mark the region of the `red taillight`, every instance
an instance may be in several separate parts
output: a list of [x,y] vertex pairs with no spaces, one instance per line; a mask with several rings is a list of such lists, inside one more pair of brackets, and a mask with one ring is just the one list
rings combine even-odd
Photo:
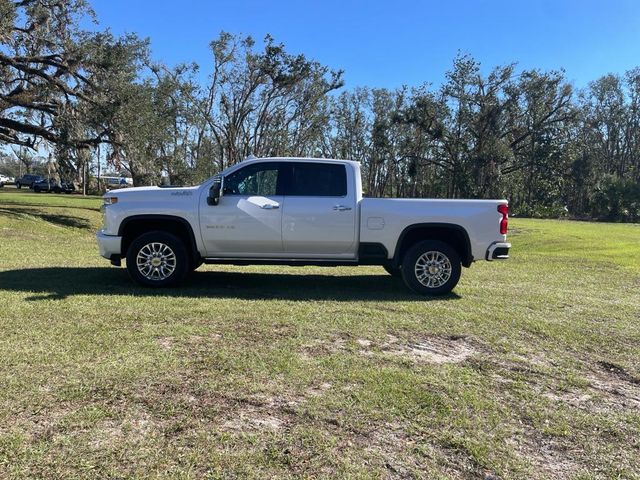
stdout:
[[506,235],[507,234],[508,226],[508,218],[509,208],[507,204],[500,204],[502,205],[498,205],[497,209],[500,214],[502,214],[502,218],[500,222],[500,234]]

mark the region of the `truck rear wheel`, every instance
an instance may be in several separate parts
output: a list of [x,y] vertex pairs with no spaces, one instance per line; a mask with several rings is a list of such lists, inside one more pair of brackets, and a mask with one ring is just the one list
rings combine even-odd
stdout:
[[141,235],[133,241],[127,251],[126,262],[127,269],[132,279],[141,285],[155,287],[169,287],[181,281],[189,271],[191,264],[187,250],[182,241],[174,235],[161,231],[153,231]]
[[446,243],[434,239],[417,243],[410,248],[404,256],[401,271],[404,282],[414,292],[424,295],[442,295],[451,292],[458,282],[461,274],[461,262],[460,257],[456,250]]

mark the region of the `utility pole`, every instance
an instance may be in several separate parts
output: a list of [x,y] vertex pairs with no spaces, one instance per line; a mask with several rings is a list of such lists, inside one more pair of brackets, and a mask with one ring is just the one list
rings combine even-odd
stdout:
[[100,180],[101,182],[101,160],[100,149],[100,145],[99,143],[96,147],[97,159],[97,182],[98,194],[102,194]]

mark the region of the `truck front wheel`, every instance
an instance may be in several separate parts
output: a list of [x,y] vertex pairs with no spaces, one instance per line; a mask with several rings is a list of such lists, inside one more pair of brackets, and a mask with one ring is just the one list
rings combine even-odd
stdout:
[[174,285],[182,280],[189,271],[191,263],[186,249],[183,242],[177,236],[161,231],[153,231],[141,235],[133,241],[127,251],[126,262],[127,269],[131,278],[141,285],[155,287],[166,287]]
[[403,257],[401,272],[404,282],[414,292],[424,295],[441,295],[449,293],[458,283],[461,273],[461,262],[460,257],[456,250],[446,243],[435,240],[429,240],[420,242],[412,246]]

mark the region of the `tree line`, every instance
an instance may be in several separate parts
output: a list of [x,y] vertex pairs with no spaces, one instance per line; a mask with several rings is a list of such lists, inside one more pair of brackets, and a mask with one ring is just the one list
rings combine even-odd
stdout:
[[132,35],[117,37],[106,31],[88,31],[79,27],[82,21],[94,15],[85,0],[0,0],[0,144],[29,170],[36,152],[49,152],[55,159],[61,176],[74,179],[106,158],[109,168],[129,173],[136,185],[157,184],[166,176],[172,184],[196,183],[249,156],[300,156],[345,158],[362,162],[365,194],[373,196],[465,198],[508,198],[515,214],[548,217],[564,216],[622,221],[640,221],[640,68],[595,79],[585,89],[575,90],[562,71],[518,70],[516,64],[498,66],[485,73],[477,59],[459,53],[439,87],[428,84],[390,89],[361,87],[344,89],[343,73],[299,54],[293,54],[269,35],[259,44],[250,38],[223,32],[210,43],[211,67],[205,72],[195,63],[185,63],[171,68],[151,58],[149,40]]

